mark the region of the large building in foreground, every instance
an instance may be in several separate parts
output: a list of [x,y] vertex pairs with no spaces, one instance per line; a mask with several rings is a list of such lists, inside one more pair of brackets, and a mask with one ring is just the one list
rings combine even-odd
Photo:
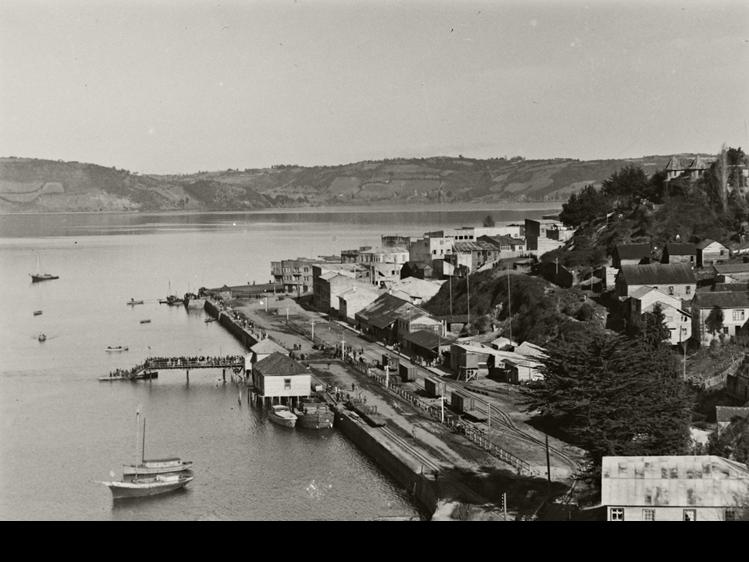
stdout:
[[602,458],[601,503],[606,509],[606,520],[611,521],[726,521],[749,520],[749,469],[745,464],[717,456],[700,455],[696,456],[611,456]]

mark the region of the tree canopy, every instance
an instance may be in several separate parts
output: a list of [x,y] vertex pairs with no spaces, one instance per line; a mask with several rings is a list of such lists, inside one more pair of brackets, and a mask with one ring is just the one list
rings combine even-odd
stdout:
[[562,337],[547,346],[548,358],[545,362],[545,380],[530,384],[526,391],[530,408],[540,410],[541,416],[554,423],[570,441],[587,451],[590,463],[587,474],[595,485],[599,484],[601,457],[613,455],[660,455],[685,454],[689,444],[690,400],[685,383],[681,380],[667,345],[644,337],[630,337],[599,332],[595,333],[582,333]]

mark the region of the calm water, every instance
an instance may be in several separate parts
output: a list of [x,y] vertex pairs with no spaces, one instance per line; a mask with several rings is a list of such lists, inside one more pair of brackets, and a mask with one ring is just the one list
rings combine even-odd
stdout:
[[[198,519],[305,520],[361,520],[419,515],[407,495],[337,431],[312,432],[284,429],[267,422],[262,412],[238,401],[238,388],[232,384],[220,385],[220,370],[192,371],[187,385],[182,371],[165,371],[152,383],[100,383],[96,379],[117,367],[131,367],[149,355],[202,355],[242,353],[242,347],[216,323],[206,324],[204,314],[157,304],[169,291],[179,294],[205,286],[269,281],[270,260],[339,253],[341,249],[378,243],[380,233],[416,235],[437,227],[479,224],[488,210],[456,213],[292,213],[157,215],[61,215],[0,217],[0,278],[5,306],[0,318],[0,519],[33,520],[194,520]],[[140,405],[148,420],[146,456],[179,456],[195,461],[196,478],[186,491],[151,499],[113,504],[109,490],[100,483],[136,457],[135,411]],[[42,271],[60,275],[61,279],[32,285],[28,273],[35,272],[39,255]],[[491,212],[497,222],[540,216],[543,212]],[[129,345],[128,353],[105,353],[108,345]],[[133,308],[124,304],[132,297],[146,302]],[[43,344],[36,339],[41,331],[49,337]]]

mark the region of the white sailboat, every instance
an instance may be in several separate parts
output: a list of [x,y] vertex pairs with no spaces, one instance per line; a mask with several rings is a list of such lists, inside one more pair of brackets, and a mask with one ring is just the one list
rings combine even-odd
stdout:
[[[194,479],[192,472],[186,471],[186,467],[191,466],[191,462],[182,463],[179,459],[157,459],[146,461],[144,456],[145,450],[145,415],[143,421],[143,429],[140,460],[140,464],[128,465],[123,466],[123,481],[101,482],[111,490],[114,499],[120,499],[152,496],[167,493],[182,488]],[[177,466],[173,461],[177,461],[182,464],[179,472],[173,472],[168,469]],[[140,412],[136,412],[136,441],[138,432]],[[125,479],[129,475],[133,476],[130,480]]]

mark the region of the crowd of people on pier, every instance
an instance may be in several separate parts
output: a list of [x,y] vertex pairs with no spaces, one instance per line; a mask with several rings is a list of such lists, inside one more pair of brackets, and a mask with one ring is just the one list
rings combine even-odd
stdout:
[[241,355],[227,355],[223,356],[191,356],[169,357],[153,357],[148,359],[147,363],[149,367],[178,368],[185,366],[212,366],[219,367],[237,364],[244,364],[244,357]]

